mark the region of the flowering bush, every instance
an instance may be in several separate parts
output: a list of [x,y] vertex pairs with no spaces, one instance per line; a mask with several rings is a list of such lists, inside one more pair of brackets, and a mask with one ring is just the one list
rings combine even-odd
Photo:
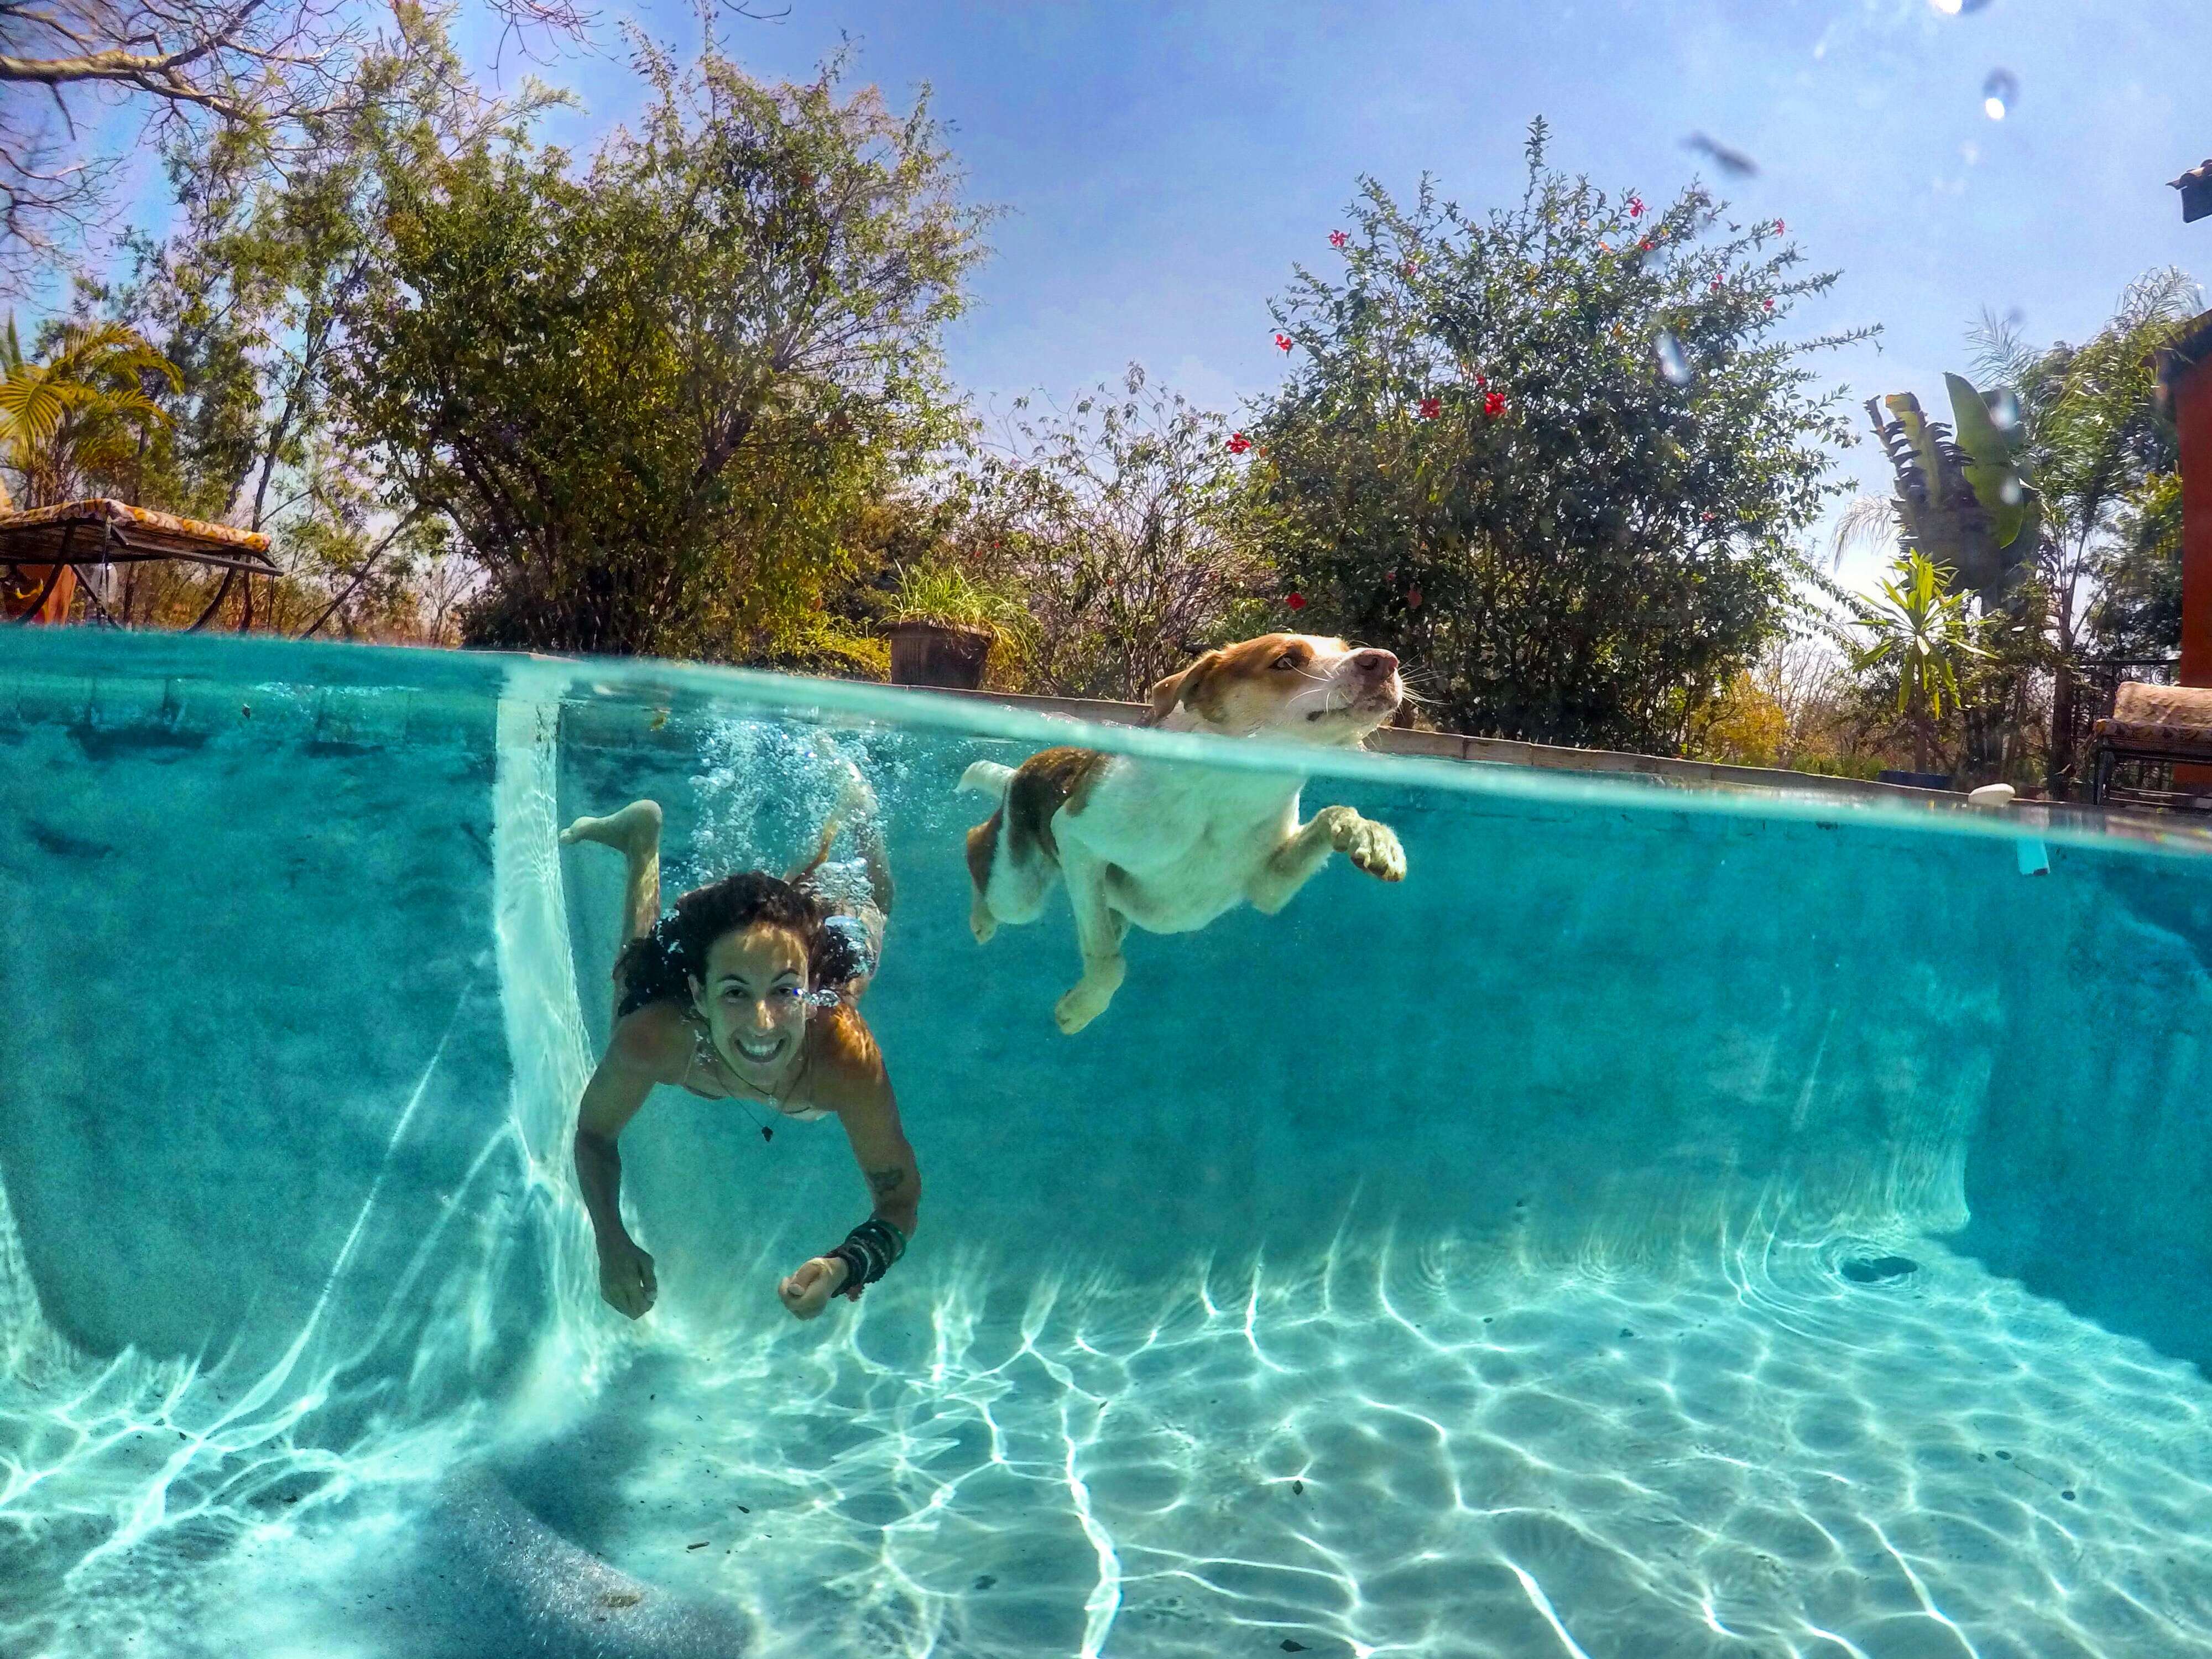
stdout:
[[1309,601],[1316,626],[1389,648],[1423,672],[1443,724],[1532,738],[1666,750],[1685,738],[1688,718],[1783,629],[1807,565],[1797,544],[1831,494],[1828,453],[1851,440],[1850,426],[1816,389],[1802,355],[1861,334],[1786,343],[1775,337],[1793,300],[1829,288],[1833,274],[1805,274],[1796,249],[1774,246],[1768,220],[1731,232],[1716,200],[1695,188],[1663,204],[1612,197],[1547,166],[1541,122],[1530,129],[1527,193],[1512,207],[1476,217],[1439,198],[1428,182],[1405,204],[1365,180],[1340,275],[1298,270],[1275,320],[1309,347],[1257,422],[1250,481],[1285,586]]

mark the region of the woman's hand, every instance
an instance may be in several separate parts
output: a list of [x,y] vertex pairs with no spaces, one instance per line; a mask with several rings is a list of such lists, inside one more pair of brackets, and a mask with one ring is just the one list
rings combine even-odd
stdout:
[[658,1297],[653,1257],[625,1236],[603,1244],[599,1251],[599,1275],[602,1297],[617,1310],[634,1321],[650,1310]]
[[779,1294],[787,1310],[798,1319],[809,1320],[819,1316],[830,1299],[842,1290],[850,1269],[842,1258],[818,1256],[805,1262],[780,1285]]

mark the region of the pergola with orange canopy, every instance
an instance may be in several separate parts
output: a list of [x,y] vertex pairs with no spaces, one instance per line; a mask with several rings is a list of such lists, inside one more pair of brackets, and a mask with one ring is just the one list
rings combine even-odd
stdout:
[[[90,620],[116,624],[94,585],[79,582],[77,573],[87,567],[159,561],[188,562],[227,572],[225,592],[235,579],[272,578],[280,573],[268,555],[268,536],[139,507],[110,499],[92,499],[36,509],[0,513],[0,617],[24,624],[67,621],[77,592],[84,592]],[[193,627],[212,617],[220,592]]]

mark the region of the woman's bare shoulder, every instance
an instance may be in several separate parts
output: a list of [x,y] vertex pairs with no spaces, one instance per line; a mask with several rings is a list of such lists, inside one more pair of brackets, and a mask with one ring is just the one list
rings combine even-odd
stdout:
[[887,1072],[881,1054],[872,1032],[859,1012],[849,1001],[841,1000],[834,1011],[814,1023],[812,1038],[824,1105],[836,1105],[854,1098],[876,1097],[888,1089]]
[[652,1077],[655,1082],[677,1083],[690,1071],[696,1048],[693,1028],[676,1004],[657,1001],[637,1009],[617,1020],[608,1048],[608,1056],[627,1068]]

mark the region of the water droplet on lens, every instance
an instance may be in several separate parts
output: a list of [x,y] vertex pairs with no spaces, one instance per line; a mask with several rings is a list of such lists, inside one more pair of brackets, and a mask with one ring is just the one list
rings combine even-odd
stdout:
[[2024,494],[2022,484],[2017,477],[2008,476],[2000,484],[1999,494],[2003,503],[2008,506],[2017,506],[2021,502]]
[[1991,70],[1983,84],[1984,113],[1992,121],[2002,121],[2017,101],[2019,90],[2017,78],[2009,71],[2001,68]]
[[1678,386],[1686,385],[1692,378],[1691,368],[1680,343],[1671,331],[1662,329],[1655,338],[1655,350],[1662,375],[1671,384]]
[[1992,422],[2002,432],[2010,433],[2016,430],[2020,423],[2020,406],[2018,398],[2011,391],[2000,391],[1989,395],[1986,400]]

